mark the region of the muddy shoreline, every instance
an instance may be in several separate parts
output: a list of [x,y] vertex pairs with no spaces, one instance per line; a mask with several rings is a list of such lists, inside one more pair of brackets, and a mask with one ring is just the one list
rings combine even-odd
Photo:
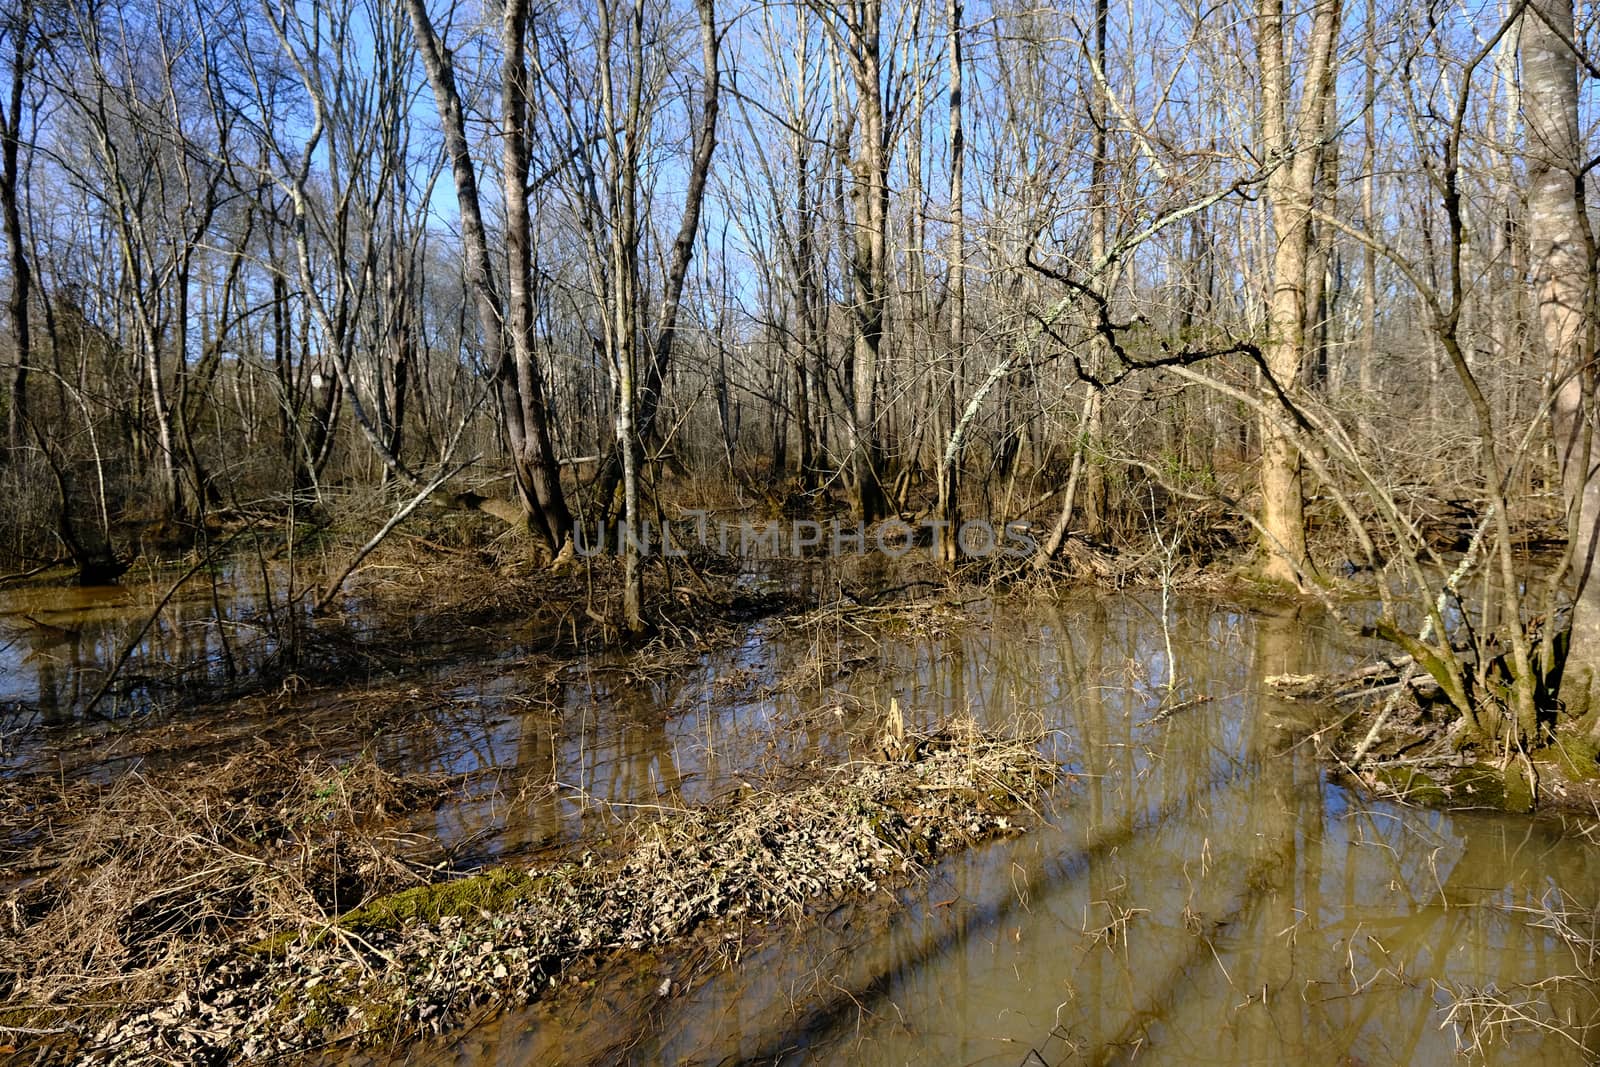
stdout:
[[1319,753],[1336,774],[1358,788],[1411,805],[1453,811],[1486,810],[1595,824],[1600,812],[1600,715],[1545,723],[1547,743],[1525,758],[1486,751],[1491,747],[1442,726],[1452,718],[1437,685],[1405,655],[1391,654],[1337,675],[1278,676],[1266,680],[1287,699],[1326,709],[1325,723],[1315,736]]
[[[376,992],[362,995],[386,1016],[382,1028],[340,1018],[286,1014],[275,1005],[298,996],[293,978],[333,941],[291,950],[304,931],[340,931],[337,944],[425,945],[460,915],[426,914],[427,937],[373,931],[359,913],[348,931],[335,918],[411,894],[436,894],[516,872],[515,888],[529,888],[526,859],[419,831],[440,803],[508,805],[561,791],[554,781],[506,782],[491,762],[423,774],[386,770],[382,738],[424,738],[450,729],[451,716],[480,714],[461,696],[505,675],[521,679],[515,701],[538,705],[575,672],[620,694],[652,687],[767,616],[776,631],[846,621],[870,648],[875,627],[935,627],[953,611],[934,601],[908,606],[898,598],[932,585],[915,579],[885,593],[849,595],[834,610],[795,611],[796,594],[770,582],[752,588],[718,587],[718,613],[706,612],[703,595],[685,601],[686,621],[638,647],[598,658],[562,646],[582,598],[576,589],[546,591],[534,620],[503,621],[523,582],[497,580],[493,597],[468,584],[437,615],[363,642],[367,680],[333,685],[329,674],[290,674],[278,687],[184,711],[56,729],[50,769],[13,771],[0,812],[10,908],[4,1025],[13,1056],[50,1060],[143,1055],[192,1022],[220,1011],[237,1024],[225,1038],[198,1024],[190,1044],[167,1045],[169,1056],[218,1060],[313,1048],[348,1031],[369,1043],[441,1027],[463,1010],[510,995],[512,978],[427,1014],[401,1011]],[[996,801],[974,786],[961,804],[911,805],[890,781],[868,790],[881,821],[856,864],[885,886],[913,877],[919,862],[1016,824],[991,818]],[[834,776],[945,768],[951,736],[922,734],[904,743],[857,707],[849,715],[859,743],[834,752]],[[581,850],[578,880],[587,884],[607,869],[595,855],[613,854],[646,823],[612,815],[590,831],[558,836],[533,849],[570,868]],[[1021,746],[969,731],[960,740],[1009,754],[989,771],[1028,780],[1000,809],[1013,813],[1043,786],[1048,766]],[[505,964],[533,996],[576,963],[591,963],[598,947],[580,938],[552,958]],[[751,917],[797,916],[807,904],[864,889],[832,870],[807,893],[742,909]],[[762,796],[801,797],[825,764],[796,765],[776,752],[761,770]],[[809,662],[759,688],[768,691],[823,686],[868,660],[843,655]],[[655,832],[675,819],[699,819],[742,798],[722,796],[656,813]],[[718,695],[750,697],[753,682],[736,672],[713,682]],[[407,631],[416,651],[406,658],[372,651],[398,642]],[[407,619],[411,595],[389,592],[390,618]],[[523,900],[522,933],[548,921]],[[712,907],[692,920],[726,922],[725,907]],[[551,704],[550,729],[559,730],[564,713]],[[321,653],[349,640],[338,628]],[[262,1043],[245,1044],[245,1031],[260,1031]]]
[[[543,1002],[553,1012],[597,983],[653,1017],[773,939],[802,938],[841,906],[881,916],[885,930],[940,860],[1039,824],[1029,807],[1051,790],[1051,774],[1087,771],[1038,742],[1046,719],[964,725],[959,694],[903,687],[904,656],[971,632],[999,606],[1047,620],[1108,595],[1082,586],[1038,586],[1005,594],[979,586],[940,586],[914,571],[805,581],[768,576],[719,588],[726,612],[709,616],[703,590],[675,628],[628,649],[598,652],[564,636],[583,599],[542,602],[539,627],[516,620],[510,605],[530,587],[502,581],[494,598],[463,582],[448,613],[406,624],[415,651],[340,683],[301,677],[251,696],[79,731],[55,750],[55,768],[11,776],[0,812],[8,872],[6,1043],[12,1061],[213,1062],[310,1053],[341,1061],[362,1047],[377,1057],[421,1034],[443,1048],[467,1025]],[[1144,707],[1141,738],[1206,728],[1231,691],[1185,677],[1198,663],[1162,668],[1174,637],[1161,626],[1119,666],[1093,659],[1071,669]],[[1328,723],[1318,701],[1280,698],[1286,739],[1314,751]],[[1272,671],[1310,618],[1292,607],[1255,654]],[[1197,573],[1202,617],[1248,618],[1209,576]],[[715,901],[682,888],[719,865],[736,871]],[[967,776],[976,765],[1015,780],[997,793]],[[391,588],[400,618],[424,594]],[[1197,648],[1228,649],[1228,629],[1204,634]],[[821,840],[847,849],[848,861],[825,862]],[[455,642],[429,655],[427,640],[454,631]],[[1336,660],[1357,663],[1370,650],[1352,644]],[[755,841],[738,865],[719,851]],[[1047,622],[1046,630],[1073,639],[1073,623]],[[1009,655],[1002,639],[985,656]]]

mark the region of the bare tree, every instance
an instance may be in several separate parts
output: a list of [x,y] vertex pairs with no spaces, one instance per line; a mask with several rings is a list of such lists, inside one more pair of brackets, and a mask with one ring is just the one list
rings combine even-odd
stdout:
[[180,11],[160,3],[148,12],[90,5],[72,10],[77,55],[63,74],[61,87],[86,135],[95,173],[80,175],[101,198],[114,241],[153,425],[155,481],[162,512],[178,522],[188,521],[216,495],[184,420],[191,318],[188,307],[194,271],[221,204],[230,192],[223,145],[238,114],[230,108],[214,114],[202,108],[209,56],[214,46],[204,19],[196,26]]
[[849,268],[852,296],[852,339],[851,398],[848,422],[855,511],[862,521],[870,522],[887,515],[888,497],[883,483],[884,461],[879,422],[880,364],[890,297],[889,176],[894,119],[884,93],[883,10],[882,0],[852,0],[822,12],[833,40],[848,69],[854,106],[849,139]]
[[[641,325],[648,325],[647,359],[636,382],[634,432],[641,448],[654,437],[656,423],[678,335],[685,289],[697,241],[717,137],[721,103],[721,35],[713,0],[697,0],[701,65],[698,114],[694,118],[688,173],[680,219],[668,256],[658,306],[652,322],[641,319]],[[623,448],[612,448],[602,462],[598,498],[604,504],[612,499],[623,472]]]
[[532,355],[531,250],[527,204],[529,153],[527,42],[528,6],[519,0],[507,4],[502,16],[500,45],[502,49],[500,131],[510,276],[509,299],[503,299],[496,281],[480,199],[476,165],[466,130],[466,113],[457,85],[451,53],[434,27],[424,0],[407,0],[421,57],[435,96],[456,189],[464,246],[486,358],[497,383],[500,415],[510,443],[518,502],[530,529],[550,553],[559,555],[570,543],[573,525],[553,448],[547,402]]
[[1521,21],[1520,40],[1528,195],[1528,237],[1540,337],[1556,387],[1554,425],[1570,528],[1570,587],[1574,596],[1571,635],[1561,689],[1571,706],[1588,705],[1594,680],[1600,670],[1600,581],[1595,580],[1596,551],[1600,544],[1600,481],[1594,465],[1594,239],[1588,225],[1583,193],[1584,153],[1578,134],[1578,58],[1573,49],[1573,6],[1571,0],[1530,0]]
[[0,19],[0,44],[8,45],[8,94],[0,106],[0,215],[3,219],[11,277],[11,292],[8,306],[14,347],[7,425],[9,448],[14,451],[21,447],[28,410],[27,395],[33,348],[30,315],[33,273],[22,220],[21,149],[24,132],[24,112],[38,52],[44,42],[41,21],[36,0],[24,0]]
[[[955,430],[962,364],[966,343],[966,274],[965,139],[963,87],[964,64],[962,0],[947,0],[948,126],[950,162],[949,203],[948,300],[950,304],[948,354],[941,393],[938,400],[940,439],[947,442]],[[937,516],[945,525],[940,549],[945,562],[954,562],[959,553],[958,534],[961,525],[959,464],[946,448],[939,450],[937,464]]]
[[[1260,0],[1255,17],[1261,86],[1262,154],[1271,168],[1266,185],[1274,237],[1265,370],[1277,390],[1291,389],[1299,379],[1307,355],[1308,271],[1311,265],[1311,211],[1330,124],[1327,97],[1334,92],[1337,48],[1342,12],[1342,0],[1316,0],[1310,33],[1304,45],[1304,66],[1296,105],[1291,63],[1286,53],[1293,21],[1282,0]],[[1306,545],[1302,462],[1298,451],[1273,420],[1261,424],[1262,574],[1271,579],[1292,584],[1304,582],[1311,567]]]

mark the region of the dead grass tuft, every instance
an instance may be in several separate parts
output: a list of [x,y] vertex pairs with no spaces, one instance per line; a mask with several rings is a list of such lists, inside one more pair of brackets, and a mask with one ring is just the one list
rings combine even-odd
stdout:
[[436,802],[445,787],[439,779],[391,774],[366,756],[345,764],[281,758],[267,750],[238,754],[212,770],[187,766],[157,777],[133,771],[108,786],[80,779],[53,793],[36,781],[22,803],[7,804],[0,821],[8,832],[27,818],[36,830],[19,864],[24,878],[8,888],[0,921],[0,1010],[40,1026],[84,1025],[105,1002],[139,1003],[206,962],[220,944],[322,921],[375,895],[422,882],[426,875],[404,861],[399,837],[388,829],[392,816]]

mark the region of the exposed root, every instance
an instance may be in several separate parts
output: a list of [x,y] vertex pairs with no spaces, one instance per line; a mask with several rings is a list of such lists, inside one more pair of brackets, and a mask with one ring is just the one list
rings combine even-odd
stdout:
[[[1470,719],[1451,705],[1441,684],[1409,656],[1399,655],[1338,675],[1281,675],[1265,679],[1285,699],[1317,703],[1327,709],[1326,722],[1315,735],[1319,752],[1372,792],[1421,805],[1451,808],[1491,808],[1524,813],[1536,807],[1592,815],[1600,810],[1600,739],[1591,720],[1566,719],[1542,725],[1537,748],[1508,750],[1495,725],[1507,722],[1507,712],[1491,688]],[[1471,664],[1472,651],[1460,648],[1456,655]]]

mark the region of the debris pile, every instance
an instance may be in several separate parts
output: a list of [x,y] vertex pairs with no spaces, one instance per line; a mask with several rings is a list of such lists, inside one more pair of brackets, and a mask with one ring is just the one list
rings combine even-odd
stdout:
[[800,916],[809,905],[875,889],[916,874],[924,863],[968,843],[1016,830],[1012,817],[1052,780],[1057,768],[1039,754],[1038,739],[1001,739],[981,734],[971,722],[933,736],[907,737],[899,759],[846,762],[798,790],[776,793],[747,790],[706,808],[671,811],[630,825],[624,848],[608,858],[588,852],[572,860],[531,870],[498,869],[463,880],[413,889],[367,904],[332,924],[253,946],[235,946],[219,954],[161,1004],[126,1013],[101,1028],[87,1056],[96,1063],[221,1062],[284,1054],[343,1039],[377,1044],[443,1029],[475,1006],[530,1002],[556,985],[575,962],[667,944],[714,920],[728,924],[720,936],[737,940],[739,923]]

